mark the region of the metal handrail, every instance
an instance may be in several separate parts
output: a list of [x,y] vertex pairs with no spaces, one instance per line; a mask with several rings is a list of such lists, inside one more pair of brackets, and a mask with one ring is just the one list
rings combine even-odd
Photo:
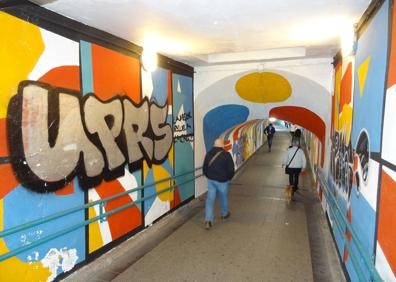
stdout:
[[131,193],[141,190],[143,190],[149,187],[183,176],[189,174],[193,173],[202,168],[203,167],[199,167],[191,171],[186,172],[166,178],[160,180],[146,185],[139,186],[135,188],[110,196],[106,198],[68,209],[61,212],[55,213],[51,215],[35,220],[4,230],[0,232],[0,238],[7,236],[26,229],[51,221],[56,219],[70,214],[96,205],[105,203],[109,201]]
[[[338,218],[335,214],[335,210],[339,215],[351,235],[351,238],[354,242],[356,246],[358,251],[369,271],[372,281],[378,282],[383,281],[380,276],[374,264],[369,257],[366,252],[356,233],[352,227],[349,223],[333,194],[329,192],[329,188],[325,180],[324,173],[319,169],[317,174],[321,185],[323,189],[325,197],[330,204],[330,209],[336,222],[337,228],[339,228],[340,234],[343,234],[340,224],[337,219]],[[345,243],[349,253],[351,254],[352,262],[356,268],[356,259],[353,253],[349,242],[346,239]],[[360,279],[365,276],[357,271],[356,271]],[[358,267],[361,272],[360,264]],[[331,208],[333,207],[337,208],[334,210]]]
[[[56,238],[64,235],[89,224],[108,217],[108,216],[123,210],[131,206],[135,205],[155,196],[157,196],[165,192],[172,190],[176,187],[190,182],[204,175],[200,174],[189,180],[172,185],[167,188],[158,191],[150,195],[141,198],[119,207],[108,212],[102,213],[95,217],[84,221],[57,232],[35,241],[25,246],[17,248],[4,254],[0,254],[0,262],[16,255],[20,253],[45,243]],[[64,211],[36,220],[5,230],[0,233],[0,238],[48,222],[67,215],[77,211],[85,209],[98,204],[102,204],[117,198],[146,188],[170,180],[174,180],[177,178],[185,175],[194,173],[203,167],[199,167],[191,171],[179,174],[168,178],[162,179],[156,182],[146,185],[145,185],[116,194],[109,197]]]

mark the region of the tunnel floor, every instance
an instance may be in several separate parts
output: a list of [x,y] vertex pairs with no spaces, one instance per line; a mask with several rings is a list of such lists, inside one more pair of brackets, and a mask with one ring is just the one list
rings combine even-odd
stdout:
[[288,182],[281,165],[283,153],[290,143],[289,133],[277,133],[273,141],[272,153],[264,146],[250,159],[234,178],[230,190],[230,206],[231,216],[225,223],[220,220],[218,200],[216,204],[216,218],[212,228],[208,232],[204,227],[204,213],[203,209],[164,240],[155,248],[112,280],[117,282],[124,281],[343,281],[344,279],[327,225],[319,203],[312,188],[312,176],[308,174],[300,178],[300,190],[296,195],[295,200],[289,204],[285,201],[284,189]]

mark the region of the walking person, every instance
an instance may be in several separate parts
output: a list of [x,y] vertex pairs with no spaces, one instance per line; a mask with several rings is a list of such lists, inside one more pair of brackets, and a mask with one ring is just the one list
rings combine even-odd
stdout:
[[269,152],[271,152],[272,140],[274,135],[276,131],[273,125],[272,124],[271,122],[264,130],[264,132],[267,136],[267,137]]
[[284,156],[283,166],[286,166],[285,172],[289,175],[289,183],[292,188],[292,196],[299,189],[298,185],[299,175],[301,172],[305,173],[306,161],[305,154],[299,145],[300,143],[298,139],[293,139],[292,144],[288,149]]
[[302,134],[301,129],[297,128],[294,132],[293,136],[292,137],[292,141],[295,140],[297,140],[299,145],[300,145],[301,135]]
[[229,218],[230,214],[228,207],[228,201],[229,181],[231,180],[235,173],[233,160],[230,154],[224,150],[224,141],[220,138],[215,140],[214,146],[205,156],[203,167],[203,173],[208,179],[208,189],[205,208],[205,229],[211,229],[214,218],[214,206],[216,198],[216,194],[219,193],[220,198],[221,218],[223,220]]

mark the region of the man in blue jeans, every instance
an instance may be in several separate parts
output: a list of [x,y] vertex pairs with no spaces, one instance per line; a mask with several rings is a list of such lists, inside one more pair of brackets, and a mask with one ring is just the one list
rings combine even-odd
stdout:
[[224,150],[224,143],[220,138],[215,140],[214,146],[205,156],[203,167],[203,173],[208,179],[208,190],[205,208],[205,228],[210,229],[215,216],[213,212],[216,196],[219,192],[220,199],[221,215],[221,219],[224,220],[230,216],[230,212],[228,210],[228,199],[229,181],[231,180],[235,173],[233,160],[230,154]]

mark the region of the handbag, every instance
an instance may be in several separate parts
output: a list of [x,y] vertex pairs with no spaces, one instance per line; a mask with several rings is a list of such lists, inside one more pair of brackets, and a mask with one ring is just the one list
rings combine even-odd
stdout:
[[300,148],[298,148],[295,152],[288,164],[286,165],[285,170],[285,174],[290,174],[291,171],[290,170],[289,166],[293,160],[297,152]]

